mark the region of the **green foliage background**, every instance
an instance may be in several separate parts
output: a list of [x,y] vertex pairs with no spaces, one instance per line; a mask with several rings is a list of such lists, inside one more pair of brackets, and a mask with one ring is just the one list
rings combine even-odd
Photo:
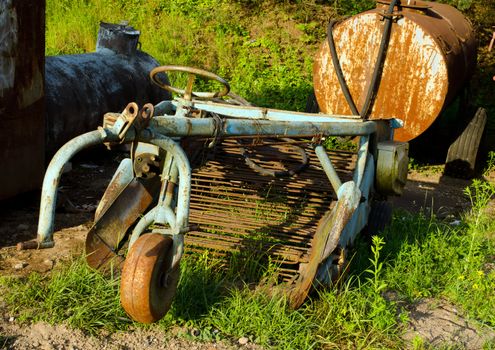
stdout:
[[[317,47],[324,41],[326,25],[331,18],[340,18],[358,13],[375,6],[375,0],[344,1],[336,0],[169,0],[47,0],[46,54],[51,55],[89,52],[94,51],[97,32],[100,21],[119,23],[124,20],[141,31],[142,49],[152,55],[162,64],[173,64],[197,66],[217,73],[231,82],[233,91],[258,105],[295,110],[304,110],[308,94],[312,91],[312,63]],[[495,54],[489,54],[487,49],[495,17],[495,0],[449,0],[444,1],[459,8],[469,17],[476,27],[480,45],[479,67],[472,81],[473,99],[475,104],[487,107],[494,113],[493,83],[491,77],[494,73]]]

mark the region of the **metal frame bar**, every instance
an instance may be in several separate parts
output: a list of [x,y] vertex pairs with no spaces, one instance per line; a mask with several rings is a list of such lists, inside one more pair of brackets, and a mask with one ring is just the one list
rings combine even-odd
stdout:
[[[184,249],[184,233],[189,230],[188,224],[190,207],[191,175],[192,171],[187,156],[182,148],[175,141],[168,137],[160,135],[150,141],[155,145],[167,152],[162,174],[162,184],[158,204],[139,221],[132,233],[129,244],[129,249],[146,229],[153,223],[160,225],[169,225],[170,229],[155,228],[153,232],[172,236],[174,253],[171,265],[173,269],[179,262],[182,256]],[[178,186],[177,199],[174,204],[174,194],[168,191],[169,187],[169,183],[177,183],[178,179]]]
[[211,118],[193,118],[170,116],[162,116],[153,118],[150,123],[151,131],[171,137],[192,136],[211,136],[216,135],[220,137],[251,136],[260,136],[264,135],[268,136],[291,137],[315,135],[330,136],[364,136],[376,132],[376,123],[372,121],[320,121],[315,118],[311,121],[289,121],[254,119],[226,119],[219,123],[217,119]]
[[53,237],[53,231],[56,205],[58,185],[62,174],[64,165],[77,153],[86,148],[103,143],[107,137],[107,133],[102,129],[92,131],[79,136],[66,143],[55,155],[52,159],[46,171],[43,183],[40,206],[40,214],[38,224],[38,248],[48,248],[54,246]]
[[252,119],[263,119],[275,121],[318,122],[316,121],[327,122],[337,122],[341,123],[352,122],[363,122],[360,116],[338,115],[331,115],[297,112],[273,109],[251,106],[241,106],[210,102],[202,102],[194,101],[191,106],[179,100],[171,102],[176,106],[178,112],[184,106],[190,107],[204,111],[218,114],[233,118]]
[[[167,159],[162,176],[162,187],[158,205],[144,216],[134,228],[131,238],[131,244],[153,223],[171,226],[166,234],[171,234],[175,239],[188,230],[191,172],[190,164],[184,151],[172,138],[185,136],[224,137],[249,136],[291,137],[312,136],[361,136],[357,163],[354,172],[354,181],[359,188],[362,181],[366,167],[369,144],[369,136],[377,131],[377,123],[346,116],[319,115],[245,106],[238,106],[207,102],[184,102],[179,99],[168,104],[168,108],[176,106],[175,115],[159,116],[152,119],[149,126],[138,134],[131,128],[124,138],[126,142],[136,140],[154,144],[167,152]],[[38,248],[53,247],[53,228],[58,185],[64,164],[75,154],[84,148],[108,141],[118,141],[119,131],[124,120],[119,120],[112,128],[93,131],[75,138],[62,147],[53,158],[48,168],[44,179],[38,228]],[[315,151],[335,193],[339,194],[342,183],[325,149],[321,145],[315,147]],[[197,109],[231,117],[223,120],[217,118],[185,118],[188,109]],[[168,182],[179,183],[177,202],[173,202],[174,193],[167,193]],[[179,253],[183,248],[183,241],[174,242]],[[392,128],[400,126],[394,118],[389,122]]]
[[324,147],[320,145],[315,147],[315,152],[331,184],[334,191],[338,196],[339,193],[339,188],[343,185]]

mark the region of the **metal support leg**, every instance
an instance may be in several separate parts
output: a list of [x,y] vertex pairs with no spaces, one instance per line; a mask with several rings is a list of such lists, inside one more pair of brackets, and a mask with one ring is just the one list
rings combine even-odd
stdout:
[[356,167],[354,171],[353,179],[357,186],[360,187],[364,177],[364,173],[366,168],[366,163],[368,159],[369,139],[370,139],[369,135],[365,136],[361,136],[360,139],[358,154],[358,158],[356,163]]
[[341,187],[342,183],[326,151],[323,146],[319,145],[315,147],[315,152],[328,178],[336,194],[338,195],[340,186]]
[[66,143],[55,155],[51,161],[45,174],[42,190],[37,242],[38,242],[38,248],[48,248],[54,246],[53,237],[53,230],[58,186],[64,165],[78,152],[86,148],[103,143],[106,139],[106,135],[105,130],[101,129],[95,131],[89,132],[79,136]]

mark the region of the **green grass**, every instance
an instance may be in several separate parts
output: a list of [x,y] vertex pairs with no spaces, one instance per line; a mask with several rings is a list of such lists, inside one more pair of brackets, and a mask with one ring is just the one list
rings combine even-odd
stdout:
[[[320,1],[316,0],[239,0],[235,1],[221,0],[91,0],[47,0],[46,35],[46,54],[52,55],[94,52],[99,21],[118,23],[124,20],[141,31],[142,49],[157,59],[160,64],[169,64],[194,66],[215,72],[229,81],[233,91],[256,105],[289,110],[303,111],[312,88],[312,71],[313,59],[320,45],[325,39],[326,26],[330,19],[343,18],[374,7],[374,0],[343,1],[339,0]],[[443,2],[458,7],[474,24],[479,44],[477,68],[468,86],[468,94],[472,106],[487,108],[487,134],[482,143],[482,149],[495,150],[495,103],[492,78],[495,74],[495,54],[486,50],[492,34],[493,19],[495,15],[495,0],[444,0]],[[218,90],[218,86],[213,83],[198,81],[195,86],[197,90]],[[171,83],[180,87],[185,86],[185,76],[180,74],[170,74]],[[329,140],[330,146],[339,141]]]
[[125,329],[130,323],[125,316],[125,312],[121,309],[118,295],[119,279],[111,277],[106,277],[89,268],[84,260],[80,258],[47,276],[43,276],[39,274],[31,274],[27,279],[16,279],[1,277],[1,289],[9,293],[5,296],[5,300],[11,307],[11,311],[17,313],[19,321],[32,320],[43,320],[53,324],[62,320],[74,328],[80,328],[90,332],[95,332],[103,327],[109,330]]
[[[324,27],[317,25],[316,20],[335,11],[333,7],[319,8],[314,3],[309,7],[297,2],[289,4],[274,2],[272,11],[266,11],[262,5],[252,7],[242,3],[222,0],[126,1],[117,0],[69,1],[47,0],[47,13],[46,50],[47,55],[82,53],[94,51],[99,21],[118,22],[125,20],[141,31],[142,49],[152,55],[162,64],[171,64],[196,66],[215,72],[228,80],[235,92],[258,105],[295,110],[304,110],[307,97],[312,88],[311,83],[312,57],[324,34]],[[184,84],[184,78],[171,73],[172,84]],[[198,89],[206,87],[199,85]]]
[[[364,239],[360,239],[355,250],[348,279],[329,289],[321,290],[298,310],[290,309],[283,294],[266,295],[263,288],[255,288],[251,281],[273,278],[276,266],[251,258],[235,257],[227,270],[223,262],[206,253],[184,258],[180,283],[172,309],[155,327],[166,331],[175,326],[200,330],[195,339],[202,340],[235,339],[245,337],[268,348],[293,349],[326,348],[377,348],[401,349],[404,345],[400,337],[407,324],[407,311],[398,305],[427,297],[445,299],[452,303],[467,317],[494,328],[495,291],[495,222],[485,214],[486,205],[495,194],[495,185],[477,180],[465,191],[473,201],[472,211],[463,217],[460,225],[454,226],[431,217],[396,212],[391,226],[378,236],[373,236],[371,247]],[[130,321],[118,304],[118,277],[105,277],[87,267],[83,260],[77,259],[46,276],[35,274],[23,279],[4,277],[0,278],[0,289],[8,308],[21,321],[46,321],[52,323],[67,322],[70,326],[97,334],[101,329],[124,330],[130,327],[144,327]],[[387,298],[389,291],[398,295],[393,301]]]

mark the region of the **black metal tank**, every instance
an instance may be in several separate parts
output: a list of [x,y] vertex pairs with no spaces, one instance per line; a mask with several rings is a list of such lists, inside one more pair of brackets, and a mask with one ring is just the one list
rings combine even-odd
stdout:
[[155,104],[165,99],[170,99],[170,94],[152,84],[148,73],[159,64],[154,58],[138,49],[140,32],[129,26],[116,24],[101,23],[97,41],[96,52],[92,53],[73,55],[66,55],[46,57],[45,74],[46,120],[46,154],[49,158],[66,142],[72,138],[85,132],[96,129],[102,123],[103,115],[107,112],[121,112],[128,103],[134,101],[140,106],[149,102]]

